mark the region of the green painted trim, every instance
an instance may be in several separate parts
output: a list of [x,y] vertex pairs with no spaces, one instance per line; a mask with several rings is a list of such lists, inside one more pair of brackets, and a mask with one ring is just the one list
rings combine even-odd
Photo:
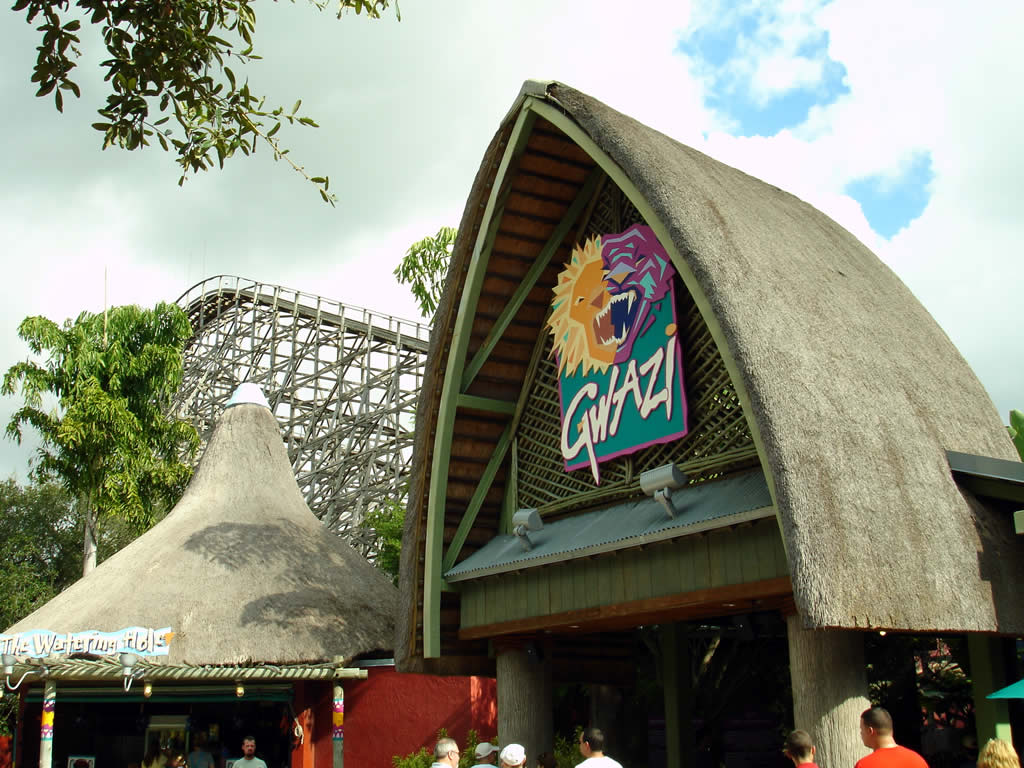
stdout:
[[[697,535],[686,536],[622,550],[610,555],[551,561],[542,566],[523,568],[515,577],[493,578],[488,575],[462,581],[460,628],[464,629],[547,617],[551,614],[623,604],[641,600],[769,581],[789,576],[781,535],[773,517],[766,518],[736,527],[729,526]],[[748,566],[744,562],[751,557],[751,543],[763,543],[755,555],[757,562]],[[539,593],[546,596],[547,605],[530,603]]]
[[460,394],[457,399],[457,407],[461,407],[493,413],[505,415],[511,415],[515,412],[516,404],[515,402],[482,397],[465,394]]
[[986,699],[988,694],[1003,687],[1013,679],[1007,679],[1005,665],[1002,659],[1002,638],[972,633],[967,635],[973,700],[975,705],[977,743],[982,744],[989,739],[996,738],[1012,741],[1012,736],[1007,699]]
[[451,442],[461,378],[480,292],[500,218],[495,215],[500,206],[504,178],[513,160],[524,151],[536,117],[532,112],[522,108],[513,127],[500,164],[493,181],[461,295],[458,312],[455,320],[436,424],[429,487],[425,549],[423,611],[423,658],[438,658],[440,654],[440,599],[443,583],[442,570],[444,521]]
[[523,108],[534,112],[560,129],[590,155],[626,195],[655,233],[669,254],[681,278],[694,300],[722,358],[747,419],[777,515],[778,507],[774,477],[767,459],[767,452],[756,421],[753,417],[752,401],[746,388],[721,327],[707,297],[689,266],[677,250],[668,230],[629,177],[596,143],[582,128],[552,104],[529,98]]
[[442,562],[442,574],[448,571],[454,564],[474,523],[481,507],[512,441],[512,425],[508,424],[503,432],[479,481],[477,486],[450,544]]
[[518,438],[516,434],[518,421],[513,420],[513,436],[510,447],[510,454],[509,469],[506,479],[502,508],[498,528],[498,533],[504,533],[518,507]]
[[552,234],[541,250],[485,339],[465,371],[461,383],[461,392],[466,391],[521,307],[527,297],[534,287],[583,210],[590,201],[600,180],[604,175],[604,171],[598,165],[588,176],[581,189]]

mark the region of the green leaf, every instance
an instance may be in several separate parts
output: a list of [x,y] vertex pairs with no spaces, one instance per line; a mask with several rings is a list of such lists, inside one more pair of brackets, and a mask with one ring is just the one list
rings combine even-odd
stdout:
[[1024,413],[1018,410],[1014,409],[1010,411],[1009,419],[1010,423],[1009,428],[1012,440],[1020,456],[1022,461],[1024,461]]

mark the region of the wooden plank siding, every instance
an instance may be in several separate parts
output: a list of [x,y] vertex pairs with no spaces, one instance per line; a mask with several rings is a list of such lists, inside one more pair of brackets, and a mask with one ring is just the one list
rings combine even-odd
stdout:
[[[486,636],[472,630],[502,626],[507,634],[535,619],[558,623],[557,615],[572,616],[582,611],[659,600],[671,613],[674,597],[683,614],[692,604],[685,596],[706,598],[720,591],[747,605],[762,598],[776,603],[789,596],[787,563],[779,530],[774,517],[698,535],[685,536],[649,546],[595,557],[581,558],[462,583],[460,639]],[[730,614],[729,607],[715,604],[699,606]]]

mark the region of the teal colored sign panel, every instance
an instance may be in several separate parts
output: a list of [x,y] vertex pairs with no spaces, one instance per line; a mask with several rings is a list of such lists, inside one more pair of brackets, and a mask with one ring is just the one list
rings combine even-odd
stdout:
[[561,450],[567,472],[589,467],[596,483],[600,483],[600,463],[653,445],[679,439],[687,434],[687,406],[675,305],[675,271],[666,252],[648,226],[637,225],[622,233],[598,236],[577,247],[557,280],[549,327],[554,338],[553,351],[558,361],[561,420]]

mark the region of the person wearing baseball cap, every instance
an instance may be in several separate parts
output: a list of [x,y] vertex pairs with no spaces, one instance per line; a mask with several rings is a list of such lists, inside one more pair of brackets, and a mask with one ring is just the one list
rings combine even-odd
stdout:
[[498,751],[498,747],[486,741],[478,744],[475,749],[475,755],[476,763],[472,768],[490,768],[494,766]]
[[518,744],[513,743],[505,746],[500,752],[499,759],[501,768],[520,768],[526,764],[526,755],[524,747]]

